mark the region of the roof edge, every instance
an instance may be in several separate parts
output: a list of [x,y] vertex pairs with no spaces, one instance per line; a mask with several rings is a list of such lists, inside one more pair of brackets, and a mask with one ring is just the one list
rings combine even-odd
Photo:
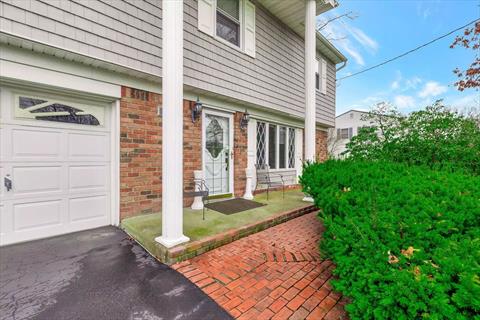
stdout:
[[330,52],[334,54],[337,59],[336,61],[332,61],[336,64],[343,62],[347,62],[348,60],[333,44],[329,41],[318,31],[317,30],[316,35],[317,40],[321,42]]

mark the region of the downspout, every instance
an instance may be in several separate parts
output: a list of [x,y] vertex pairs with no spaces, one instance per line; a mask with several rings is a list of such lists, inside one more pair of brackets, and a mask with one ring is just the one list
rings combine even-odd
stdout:
[[336,73],[337,72],[344,68],[345,66],[346,68],[347,62],[348,61],[343,61],[343,63],[340,67],[336,69]]

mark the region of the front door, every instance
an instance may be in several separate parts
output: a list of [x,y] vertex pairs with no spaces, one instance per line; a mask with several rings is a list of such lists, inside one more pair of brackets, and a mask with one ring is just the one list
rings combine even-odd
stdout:
[[211,195],[228,194],[232,192],[231,187],[231,173],[233,161],[232,162],[233,152],[231,146],[232,137],[231,134],[231,118],[229,115],[211,112],[206,111],[204,119],[204,142],[203,149],[204,154],[203,158],[204,164],[205,179]]

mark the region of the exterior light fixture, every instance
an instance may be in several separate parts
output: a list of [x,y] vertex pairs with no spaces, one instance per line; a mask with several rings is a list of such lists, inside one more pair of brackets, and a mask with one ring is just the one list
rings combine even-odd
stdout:
[[247,110],[246,108],[245,111],[243,115],[240,120],[240,127],[243,131],[244,130],[247,128],[249,120],[250,120],[250,115]]
[[191,112],[192,120],[193,123],[200,117],[202,112],[203,106],[199,99],[199,97],[197,97],[197,99],[195,103],[191,108]]

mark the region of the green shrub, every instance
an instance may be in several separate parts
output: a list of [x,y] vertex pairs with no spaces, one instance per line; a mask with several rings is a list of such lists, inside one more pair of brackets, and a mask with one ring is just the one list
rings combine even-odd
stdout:
[[423,110],[412,112],[407,116],[403,116],[387,105],[379,105],[376,109],[364,116],[364,120],[373,122],[373,127],[363,130],[348,143],[346,154],[353,159],[381,160],[405,163],[413,165],[426,165],[432,168],[450,168],[456,170],[463,170],[480,175],[480,126],[477,118],[473,116],[464,116],[443,106],[440,100]]
[[351,319],[480,319],[480,177],[432,170],[427,168],[386,162],[338,161],[331,160],[322,164],[305,165],[301,181],[304,190],[313,197],[317,206],[322,209],[320,215],[326,227],[320,250],[336,264],[335,274],[338,278],[331,283],[335,288],[352,300],[346,307]]

